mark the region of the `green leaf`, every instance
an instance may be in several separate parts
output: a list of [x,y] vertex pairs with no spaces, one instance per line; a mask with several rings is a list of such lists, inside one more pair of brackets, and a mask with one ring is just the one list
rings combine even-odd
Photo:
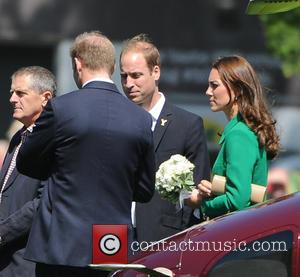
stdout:
[[283,72],[286,77],[290,77],[297,74],[300,74],[300,9],[296,9],[287,13],[283,13],[271,15],[265,15],[260,17],[261,20],[264,26],[264,30],[266,39],[266,45],[269,50],[273,56],[279,59],[282,63],[282,68]]
[[294,9],[300,7],[300,0],[288,0],[284,1],[280,0],[250,0],[247,8],[246,13],[250,15],[257,15],[270,14],[289,11],[289,10]]

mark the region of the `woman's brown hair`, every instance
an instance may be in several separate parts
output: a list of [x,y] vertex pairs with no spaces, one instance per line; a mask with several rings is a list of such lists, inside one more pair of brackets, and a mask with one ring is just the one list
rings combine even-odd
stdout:
[[238,105],[239,112],[248,126],[255,132],[258,137],[260,147],[265,147],[267,153],[268,159],[273,159],[278,154],[280,146],[279,136],[276,132],[275,124],[276,122],[273,118],[271,113],[268,108],[266,99],[264,95],[264,90],[258,77],[253,68],[245,58],[235,55],[237,56],[228,56],[219,58],[213,65],[213,66],[218,72],[222,81],[228,90],[234,91],[235,95],[235,100]]

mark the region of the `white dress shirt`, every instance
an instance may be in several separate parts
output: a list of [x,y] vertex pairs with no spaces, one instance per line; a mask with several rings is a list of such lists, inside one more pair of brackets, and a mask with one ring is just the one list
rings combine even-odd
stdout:
[[[154,131],[156,124],[161,112],[163,107],[165,103],[165,95],[164,97],[163,93],[159,92],[160,96],[159,100],[158,101],[149,112],[151,114],[152,118],[152,124],[151,128],[152,132]],[[132,202],[131,213],[132,223],[133,227],[136,227],[136,215],[135,217],[136,202]]]
[[88,84],[89,83],[95,81],[100,81],[112,83],[114,82],[110,79],[109,78],[97,77],[92,79],[91,79],[85,82],[82,86],[82,88]]

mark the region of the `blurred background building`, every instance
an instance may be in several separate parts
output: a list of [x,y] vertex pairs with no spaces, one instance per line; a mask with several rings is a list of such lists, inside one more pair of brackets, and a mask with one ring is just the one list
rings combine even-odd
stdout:
[[[240,54],[245,56],[254,66],[259,73],[264,86],[268,88],[271,101],[281,129],[285,151],[299,156],[300,125],[298,105],[300,101],[295,96],[299,89],[299,77],[297,82],[285,78],[282,73],[280,61],[269,54],[266,48],[266,42],[262,23],[257,16],[251,16],[244,14],[249,1],[227,0],[196,0],[190,1],[168,0],[155,0],[144,2],[135,0],[125,1],[112,0],[108,1],[94,0],[77,1],[63,0],[0,0],[0,103],[1,107],[0,126],[0,139],[4,138],[11,122],[11,108],[9,104],[10,75],[20,66],[39,65],[47,67],[57,75],[59,94],[63,94],[75,88],[72,76],[70,60],[68,54],[70,42],[81,31],[100,30],[114,41],[118,53],[123,40],[141,32],[149,34],[160,50],[162,57],[162,72],[160,88],[175,104],[200,115],[204,118],[213,160],[217,150],[218,132],[222,130],[226,120],[221,113],[211,113],[205,95],[208,75],[212,61],[220,55],[231,54]],[[113,78],[120,89],[120,83],[118,66]],[[285,114],[288,108],[289,114]]]

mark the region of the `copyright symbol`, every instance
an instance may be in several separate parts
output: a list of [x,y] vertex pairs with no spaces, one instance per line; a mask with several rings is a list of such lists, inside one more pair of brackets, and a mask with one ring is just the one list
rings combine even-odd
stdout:
[[119,237],[114,234],[107,234],[103,236],[102,236],[99,241],[99,247],[100,251],[107,255],[113,255],[117,253],[120,250],[121,246],[121,242],[119,238]]

